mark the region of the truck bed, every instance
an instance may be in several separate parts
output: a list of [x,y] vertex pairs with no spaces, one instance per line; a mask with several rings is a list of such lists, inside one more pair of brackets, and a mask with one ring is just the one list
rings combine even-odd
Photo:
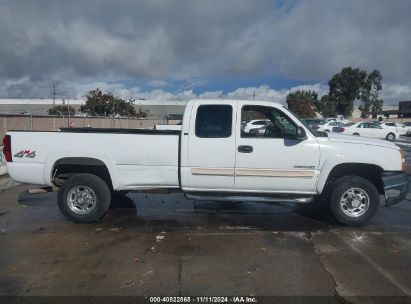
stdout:
[[[8,167],[10,176],[15,179],[26,183],[42,185],[51,185],[51,178],[50,173],[56,161],[62,158],[89,158],[103,161],[111,175],[114,190],[124,190],[162,188],[179,188],[178,170],[179,160],[179,141],[180,131],[166,130],[126,129],[65,128],[58,132],[14,131],[7,132],[11,136],[12,152],[14,156],[23,150],[23,157],[13,156],[13,160]],[[35,157],[28,157],[24,152],[34,153]]]

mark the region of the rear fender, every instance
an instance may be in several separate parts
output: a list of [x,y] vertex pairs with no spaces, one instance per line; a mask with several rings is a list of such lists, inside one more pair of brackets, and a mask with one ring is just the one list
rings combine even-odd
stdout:
[[46,157],[43,175],[43,180],[46,185],[52,186],[53,173],[52,171],[54,166],[57,161],[63,158],[73,157],[82,158],[91,158],[96,159],[104,163],[105,167],[106,166],[111,178],[113,189],[116,190],[119,188],[119,181],[116,168],[114,163],[111,158],[107,155],[103,153],[98,153],[86,151],[79,151],[73,150],[69,151],[65,150],[63,151],[53,151],[53,153]]

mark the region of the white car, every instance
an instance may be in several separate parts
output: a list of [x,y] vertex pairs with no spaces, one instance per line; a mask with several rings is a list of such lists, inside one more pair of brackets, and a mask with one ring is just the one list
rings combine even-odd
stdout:
[[407,127],[407,135],[410,136],[411,134],[411,122],[402,122],[404,123],[400,123],[405,126],[406,129]]
[[361,122],[351,125],[345,125],[344,128],[343,134],[357,135],[367,137],[385,139],[389,141],[393,141],[400,136],[400,133],[393,129],[385,127],[385,128],[376,123],[368,122]]
[[[181,192],[190,200],[295,203],[307,204],[314,201],[316,197],[323,197],[324,210],[328,210],[337,221],[345,225],[360,225],[371,219],[380,207],[381,196],[385,197],[385,205],[389,206],[402,201],[408,192],[408,176],[404,169],[404,157],[399,147],[389,141],[314,131],[305,126],[296,116],[281,104],[265,101],[229,100],[196,100],[189,101],[185,110],[181,130],[78,128],[62,128],[61,132],[23,131],[8,131],[3,140],[3,152],[9,176],[14,180],[22,183],[58,187],[57,204],[62,214],[74,222],[94,222],[99,220],[109,208],[112,194],[116,191],[155,192],[168,193]],[[241,117],[258,114],[266,116],[271,122],[263,136],[242,132]]]
[[332,132],[333,132],[333,127],[342,127],[344,124],[341,122],[334,121],[330,121],[323,124],[319,125],[319,129],[318,127],[317,131]]
[[[261,119],[259,120],[251,120],[243,124],[243,132],[248,133],[252,130],[255,129],[259,129],[264,128],[264,132],[265,130],[265,128],[270,124],[270,120],[265,119]],[[255,130],[255,132],[261,133],[260,132]],[[262,133],[264,133],[263,131]]]
[[338,122],[338,118],[325,118],[325,121],[328,122]]
[[409,128],[405,126],[405,125],[401,123],[389,122],[383,122],[379,124],[384,128],[386,128],[390,129],[395,130],[401,135],[407,135],[409,132]]

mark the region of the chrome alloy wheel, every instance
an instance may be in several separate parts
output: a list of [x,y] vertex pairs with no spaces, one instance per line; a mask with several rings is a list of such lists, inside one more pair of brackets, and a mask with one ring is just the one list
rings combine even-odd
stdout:
[[80,186],[76,186],[69,190],[67,197],[67,203],[71,211],[77,214],[85,215],[90,213],[96,208],[97,202],[96,194],[92,189],[88,187],[83,185],[78,185]]
[[346,191],[342,194],[340,201],[340,207],[344,214],[350,217],[359,217],[365,213],[369,210],[370,200],[368,195],[363,189],[359,188],[351,188]]

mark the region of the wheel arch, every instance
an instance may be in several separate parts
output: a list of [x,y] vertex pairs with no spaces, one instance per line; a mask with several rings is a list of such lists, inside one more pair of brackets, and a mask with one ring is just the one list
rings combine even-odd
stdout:
[[370,181],[377,189],[380,194],[384,194],[384,187],[383,182],[381,176],[382,176],[383,168],[375,164],[363,163],[352,163],[349,162],[345,163],[340,163],[333,166],[327,170],[327,174],[323,171],[319,179],[317,186],[317,192],[322,193],[328,185],[332,184],[332,182],[341,177],[351,175],[359,176],[364,178]]
[[101,157],[90,156],[86,155],[84,156],[72,155],[74,156],[55,157],[54,159],[50,159],[46,162],[45,173],[45,179],[48,180],[50,185],[61,185],[62,182],[74,174],[85,173],[93,174],[103,179],[111,189],[116,189],[118,186],[116,177],[113,165],[107,160]]

